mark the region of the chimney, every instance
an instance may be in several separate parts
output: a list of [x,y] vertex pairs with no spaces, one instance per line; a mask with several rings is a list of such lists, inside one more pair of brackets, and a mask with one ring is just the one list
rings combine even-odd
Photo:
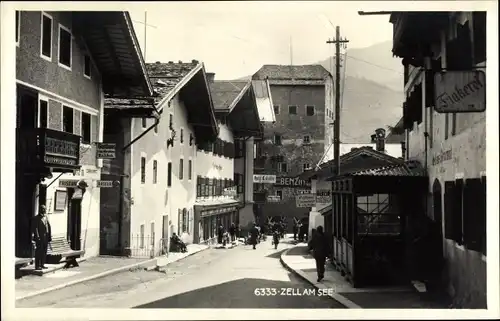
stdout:
[[209,83],[213,83],[214,81],[215,73],[207,72],[206,75],[207,80]]
[[376,140],[376,150],[380,152],[385,152],[385,143],[386,133],[385,129],[381,128],[379,128],[375,130]]

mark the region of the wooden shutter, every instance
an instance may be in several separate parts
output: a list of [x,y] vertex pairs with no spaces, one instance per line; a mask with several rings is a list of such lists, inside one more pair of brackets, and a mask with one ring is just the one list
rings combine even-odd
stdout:
[[485,229],[486,223],[482,214],[485,210],[482,199],[482,184],[481,179],[478,178],[474,179],[467,179],[464,188],[464,223],[463,221],[464,229],[464,243],[468,249],[481,252],[483,235],[485,235]]
[[453,206],[454,208],[453,201],[455,182],[453,181],[446,181],[444,189],[444,210],[445,232],[445,239],[453,239]]
[[454,240],[460,245],[464,244],[463,243],[463,201],[464,179],[457,179],[455,182],[454,197],[453,202],[454,208],[453,212],[453,217]]

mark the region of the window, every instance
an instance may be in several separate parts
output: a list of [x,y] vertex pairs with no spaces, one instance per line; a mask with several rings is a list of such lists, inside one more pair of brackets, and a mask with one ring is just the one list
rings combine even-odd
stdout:
[[279,105],[275,105],[273,106],[275,115],[279,115],[280,113],[280,107]]
[[170,161],[167,166],[167,186],[170,187],[171,187],[172,183],[172,164]]
[[193,145],[194,137],[192,133],[190,133],[189,136],[189,146],[192,146]]
[[308,163],[304,163],[303,166],[303,171],[305,171],[311,168],[311,165]]
[[53,26],[53,22],[51,17],[45,13],[42,12],[41,33],[41,56],[49,59],[49,61],[52,57],[52,48]]
[[274,144],[277,145],[281,145],[282,143],[282,139],[281,135],[277,134],[275,134],[274,137]]
[[71,32],[65,27],[61,25],[59,25],[59,46],[58,44],[59,52],[59,63],[64,66],[71,68],[72,57]]
[[71,107],[63,106],[63,131],[69,133],[73,133],[73,110]]
[[187,229],[187,211],[185,207],[182,211],[182,232],[188,232]]
[[303,144],[309,144],[311,143],[311,139],[310,135],[304,135],[303,138]]
[[192,178],[192,160],[190,160],[192,159],[188,160],[188,180],[191,180]]
[[457,119],[457,113],[452,113],[451,116],[451,136],[452,136],[456,135]]
[[289,114],[293,115],[297,115],[297,106],[293,105],[289,105],[291,106],[288,106],[289,112]]
[[146,180],[146,159],[145,157],[141,157],[141,183],[144,184]]
[[183,144],[184,142],[184,129],[182,128],[180,128],[180,135],[179,140],[180,138],[180,144]]
[[39,100],[39,127],[42,128],[47,128],[48,122],[48,101],[40,99]]
[[84,57],[84,76],[90,79],[91,77],[91,63],[90,56],[87,54],[85,54]]
[[202,195],[202,180],[201,176],[198,176],[197,179],[197,192],[196,197],[201,197]]
[[142,128],[146,128],[147,124],[147,120],[144,116],[142,119]]
[[156,223],[152,222],[150,224],[150,235],[151,239],[150,244],[153,245],[154,245],[155,239],[155,224]]
[[444,114],[445,120],[444,132],[445,140],[448,139],[449,135],[449,115],[451,114]]
[[288,171],[287,167],[287,163],[283,162],[282,162],[278,164],[278,171],[284,173],[286,173]]
[[20,33],[20,11],[16,11],[15,14],[15,30],[15,40],[17,45],[19,45]]
[[183,167],[184,163],[182,162],[185,161],[181,158],[179,161],[179,180],[183,180]]
[[173,129],[173,114],[169,114],[169,129]]
[[244,175],[242,174],[234,173],[234,178],[235,184],[237,187],[237,193],[239,194],[243,193],[244,189]]
[[283,200],[283,191],[281,190],[276,190],[276,196],[278,196],[280,200]]
[[157,184],[157,160],[154,160],[153,163],[153,184]]
[[82,141],[82,143],[86,144],[90,144],[91,142],[91,115],[87,113],[83,112],[82,111],[81,121]]
[[309,116],[314,116],[315,114],[315,106],[309,105],[307,106],[306,107],[306,115]]
[[140,248],[142,249],[144,248],[145,230],[145,226],[146,225],[142,224],[140,226]]

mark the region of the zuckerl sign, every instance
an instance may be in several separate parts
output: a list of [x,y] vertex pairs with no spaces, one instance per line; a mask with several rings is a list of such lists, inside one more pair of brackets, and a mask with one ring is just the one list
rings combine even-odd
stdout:
[[482,112],[486,110],[486,102],[485,89],[486,85],[485,72],[478,70],[471,71],[449,71],[436,73],[434,77],[435,89],[435,110],[439,113]]

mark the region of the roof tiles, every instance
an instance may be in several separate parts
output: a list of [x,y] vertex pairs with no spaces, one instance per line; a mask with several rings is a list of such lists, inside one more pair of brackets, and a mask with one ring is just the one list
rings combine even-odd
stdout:
[[245,87],[249,83],[244,81],[215,81],[210,84],[210,88],[213,102],[215,110],[221,110],[228,109],[232,103],[237,97]]
[[263,79],[268,78],[271,80],[300,80],[304,81],[311,80],[324,80],[331,74],[322,66],[318,64],[316,65],[264,65],[253,75],[252,79]]

